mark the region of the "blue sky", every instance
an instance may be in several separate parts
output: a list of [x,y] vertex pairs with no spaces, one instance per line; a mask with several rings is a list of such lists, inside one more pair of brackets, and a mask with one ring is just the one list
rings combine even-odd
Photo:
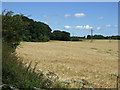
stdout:
[[71,35],[84,36],[88,36],[86,35],[90,34],[90,29],[92,29],[94,30],[94,34],[109,35],[118,35],[118,3],[116,2],[58,2],[60,3],[56,2],[3,2],[2,4],[3,8],[2,6],[3,11],[5,9],[11,10],[16,14],[20,13],[24,14],[30,18],[34,19],[34,20],[43,22],[48,24],[52,29],[53,30],[58,30],[67,31],[71,33]]

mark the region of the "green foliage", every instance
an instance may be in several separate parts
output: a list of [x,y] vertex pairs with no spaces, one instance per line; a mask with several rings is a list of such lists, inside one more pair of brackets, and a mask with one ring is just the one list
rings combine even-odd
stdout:
[[71,41],[83,41],[84,38],[85,40],[85,35],[84,37],[80,37],[74,36],[72,38],[71,36]]
[[87,35],[87,39],[91,39],[91,35]]
[[2,29],[3,41],[7,42],[11,47],[16,47],[19,43],[21,41],[23,32],[26,30],[27,24],[24,22],[23,21],[21,17],[23,16],[19,15],[13,15],[13,13],[14,12],[10,11],[5,12],[7,11],[3,11],[2,16]]
[[93,39],[104,39],[104,36],[102,35],[95,35],[94,34]]
[[[92,38],[95,39],[109,39],[120,40],[120,36],[119,35],[113,36],[109,36],[97,35],[93,35]],[[91,35],[87,35],[87,39],[91,39]]]
[[40,75],[34,72],[35,69],[31,69],[31,68],[30,64],[31,65],[30,63],[28,67],[23,64],[21,59],[18,60],[18,56],[17,58],[15,52],[11,52],[13,51],[13,47],[12,49],[11,47],[6,44],[8,43],[3,43],[2,60],[2,81],[3,83],[9,85],[7,86],[12,86],[18,88],[24,88],[31,89],[35,87],[38,88],[54,88],[63,87],[63,83],[62,85],[59,81],[59,84],[58,81],[54,82],[53,82],[48,79],[47,79]]
[[115,35],[117,36],[107,36],[103,38],[108,39],[120,40],[120,35]]
[[40,83],[41,81],[37,76],[37,75],[27,71],[27,70],[25,66],[24,67],[22,63],[17,60],[18,59],[15,55],[15,53],[11,53],[11,50],[14,49],[8,46],[8,45],[4,43],[3,46],[3,53],[2,51],[3,55],[2,53],[3,57],[3,60],[2,65],[3,65],[2,69],[3,73],[2,75],[3,77],[2,82],[7,84],[10,85],[20,88],[20,87],[29,88],[34,87],[32,86],[39,87],[40,87]]
[[71,41],[79,41],[79,38],[71,38]]
[[41,41],[45,42],[50,40],[50,35],[52,30],[51,29],[49,26],[41,22],[37,22],[33,20],[28,18],[29,17],[22,16],[22,19],[23,21],[28,23],[27,31],[25,33],[24,31],[23,40],[24,41],[39,42],[43,42]]
[[16,14],[18,15],[13,15],[13,12],[12,11],[8,11],[4,10],[2,14],[2,26],[3,32],[2,30],[3,36],[3,40],[9,44],[11,46],[16,48],[17,45],[19,45],[19,43],[21,40],[24,41],[40,42],[43,42],[41,41],[45,42],[50,40],[50,35],[52,30],[51,29],[49,26],[41,22],[37,22],[33,20],[28,18],[28,17],[22,15]]
[[83,41],[83,39],[86,39],[85,36],[83,37],[72,36],[71,39],[71,41]]
[[[22,15],[13,15],[13,13],[12,11],[8,11],[4,10],[2,14],[2,26],[3,32],[2,30],[3,35],[2,50],[2,82],[3,84],[7,84],[9,86],[5,89],[10,89],[9,85],[10,86],[11,86],[19,88],[25,88],[30,89],[35,87],[38,88],[47,88],[54,87],[55,84],[51,81],[36,73],[34,71],[35,67],[33,70],[29,67],[26,67],[22,62],[16,55],[15,50],[17,46],[20,42],[21,40],[30,41],[48,41],[50,40],[50,36],[51,30],[49,26],[43,23],[34,21],[33,20],[26,17]],[[60,86],[62,85],[58,84],[56,85]]]
[[56,30],[52,32],[54,33],[51,34],[51,40],[57,40],[70,41],[70,33],[68,32]]
[[65,31],[62,31],[62,40],[65,41],[70,41],[70,33]]

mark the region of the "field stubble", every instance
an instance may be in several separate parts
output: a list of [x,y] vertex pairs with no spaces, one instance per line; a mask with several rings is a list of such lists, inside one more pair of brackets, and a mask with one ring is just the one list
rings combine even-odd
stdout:
[[33,67],[36,61],[38,63],[37,68],[38,69],[40,69],[44,71],[50,71],[55,73],[59,75],[59,79],[62,80],[75,80],[84,79],[92,83],[92,86],[96,88],[116,88],[117,82],[117,78],[111,74],[117,74],[118,72],[118,42],[117,40],[113,40],[110,44],[110,42],[106,40],[97,40],[92,43],[91,43],[88,41],[80,42],[60,41],[40,42],[21,42],[21,43],[17,48],[16,50],[18,57],[22,58],[24,63],[29,63],[31,60],[33,63],[32,65]]

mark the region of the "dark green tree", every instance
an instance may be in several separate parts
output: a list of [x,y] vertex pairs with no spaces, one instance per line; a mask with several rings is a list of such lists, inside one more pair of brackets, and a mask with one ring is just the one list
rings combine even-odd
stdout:
[[51,40],[58,40],[69,41],[70,39],[70,33],[65,31],[56,30],[52,32],[54,33],[51,34]]
[[23,40],[26,41],[32,41],[36,42],[49,41],[50,39],[50,35],[52,30],[51,29],[48,25],[41,22],[38,22],[28,18],[29,17],[23,16],[22,18],[24,22],[27,22],[29,24],[27,30],[28,28],[27,32],[24,33]]
[[87,39],[91,39],[91,35],[87,35]]
[[20,15],[13,15],[13,12],[12,11],[8,11],[4,10],[2,13],[2,31],[3,41],[7,42],[10,46],[15,47],[19,44],[22,38],[23,33],[26,29],[27,25],[27,23],[26,23],[22,20],[22,16]]
[[93,39],[104,39],[104,36],[102,35],[95,35],[94,34]]

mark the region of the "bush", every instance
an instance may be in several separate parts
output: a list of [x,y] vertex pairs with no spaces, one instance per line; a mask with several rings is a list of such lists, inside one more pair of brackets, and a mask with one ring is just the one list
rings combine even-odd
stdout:
[[71,41],[79,41],[79,38],[71,38]]

